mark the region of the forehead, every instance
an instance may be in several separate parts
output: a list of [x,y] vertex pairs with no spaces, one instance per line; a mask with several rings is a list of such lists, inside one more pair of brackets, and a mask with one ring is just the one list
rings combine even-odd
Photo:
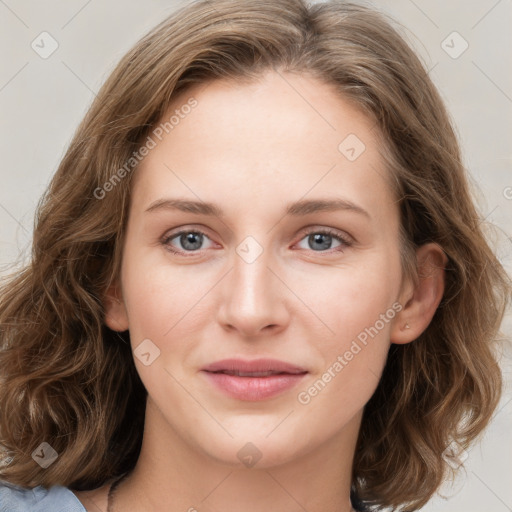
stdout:
[[310,76],[271,71],[249,84],[227,80],[215,80],[192,87],[176,97],[166,113],[150,135],[155,140],[155,146],[139,165],[134,182],[134,200],[147,203],[159,198],[164,192],[189,197],[195,195],[212,201],[220,194],[233,198],[237,196],[241,204],[261,198],[269,203],[274,199],[278,202],[299,199],[307,194],[337,194],[348,195],[376,209],[393,200],[381,154],[380,134],[373,120],[352,104],[330,85]]

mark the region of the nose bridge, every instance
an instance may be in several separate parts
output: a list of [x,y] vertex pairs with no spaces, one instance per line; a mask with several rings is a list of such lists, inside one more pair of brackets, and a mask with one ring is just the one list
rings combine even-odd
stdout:
[[282,327],[286,321],[286,310],[283,298],[281,295],[283,291],[270,269],[273,261],[271,250],[265,248],[249,236],[237,246],[233,259],[233,269],[226,283],[226,290],[222,307],[221,322],[234,328],[247,335],[254,334],[269,326]]

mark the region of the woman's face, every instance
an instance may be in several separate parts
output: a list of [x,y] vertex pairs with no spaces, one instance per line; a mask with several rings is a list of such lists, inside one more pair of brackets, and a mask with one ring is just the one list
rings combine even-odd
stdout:
[[[325,84],[307,76],[267,72],[258,83],[243,85],[227,81],[214,81],[188,91],[177,98],[163,122],[175,115],[172,123],[150,135],[153,141],[134,178],[121,272],[122,310],[111,310],[106,323],[118,330],[129,329],[137,369],[148,393],[145,435],[168,436],[181,439],[185,445],[226,463],[239,463],[246,454],[257,458],[260,468],[304,455],[345,432],[356,438],[363,408],[377,386],[403,302],[399,245],[399,209],[388,184],[375,124]],[[204,371],[212,364],[229,358],[250,362],[266,357],[294,366],[278,377],[275,373],[284,369],[273,363],[263,368],[218,363],[217,370],[246,370],[243,376]],[[257,369],[274,371],[273,376],[254,373]]]

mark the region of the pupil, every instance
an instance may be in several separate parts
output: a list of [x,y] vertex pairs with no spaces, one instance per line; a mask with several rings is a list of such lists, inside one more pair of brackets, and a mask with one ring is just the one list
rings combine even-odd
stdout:
[[196,250],[200,248],[202,241],[202,235],[199,233],[188,233],[181,235],[180,241],[185,249],[192,250]]
[[312,244],[320,244],[320,246],[317,245],[316,248],[324,249],[329,249],[332,239],[330,235],[318,233],[309,236],[310,247],[313,249],[315,248]]

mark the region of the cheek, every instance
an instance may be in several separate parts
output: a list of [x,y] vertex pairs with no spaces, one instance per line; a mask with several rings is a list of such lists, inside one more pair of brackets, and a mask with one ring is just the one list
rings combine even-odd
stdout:
[[[134,353],[134,360],[141,380],[156,404],[165,404],[172,396],[172,402],[178,407],[189,407],[190,398],[181,389],[176,380],[180,381],[186,371],[187,356],[199,339],[194,332],[199,330],[200,300],[205,291],[199,285],[200,276],[194,277],[193,272],[177,268],[173,268],[168,264],[156,263],[133,252],[123,265],[123,291],[126,298],[131,342]],[[150,359],[145,361],[139,354],[150,352]]]
[[328,427],[330,433],[334,435],[341,425],[345,424],[362,409],[374,393],[385,365],[390,345],[389,335],[391,322],[396,313],[388,290],[384,287],[377,291],[374,286],[354,288],[358,295],[349,293],[350,289],[338,299],[334,308],[328,304],[330,315],[324,307],[324,317],[334,331],[326,336],[316,337],[316,351],[323,363],[316,373],[298,390],[297,399],[303,414],[310,418],[315,418]]
[[132,259],[127,259],[124,269],[124,292],[127,298],[130,327],[130,332],[137,335],[161,340],[168,336],[183,323],[194,325],[193,319],[196,314],[196,310],[200,310],[199,302],[206,286],[204,280],[206,276],[191,271],[192,267],[173,267],[169,264],[153,261],[147,257],[145,261],[143,256],[138,258],[134,255]]
[[[332,350],[343,345],[355,337],[367,327],[375,324],[392,306],[399,292],[400,276],[400,269],[397,255],[381,254],[369,259],[365,264],[340,266],[336,268],[327,268],[321,272],[317,272],[314,278],[309,274],[298,280],[295,289],[297,294],[321,322],[317,322],[323,329],[324,334],[322,338]],[[390,326],[388,322],[383,329],[379,322],[380,329],[388,333]],[[388,316],[393,315],[393,309]]]
[[[323,323],[317,322],[318,332],[323,334],[315,337],[315,349],[323,363],[322,367],[306,387],[300,388],[304,393],[299,402],[305,405],[310,403],[319,415],[325,408],[342,419],[347,414],[351,415],[362,407],[372,395],[377,385],[385,363],[390,344],[389,335],[393,319],[396,315],[396,309],[400,307],[396,301],[400,280],[400,269],[398,256],[382,254],[370,263],[360,267],[355,266],[337,269],[324,279],[316,280],[317,286],[313,289],[304,282],[300,293],[307,294],[307,301],[314,306],[314,312]],[[343,411],[336,409],[331,411],[334,404],[343,404]]]

